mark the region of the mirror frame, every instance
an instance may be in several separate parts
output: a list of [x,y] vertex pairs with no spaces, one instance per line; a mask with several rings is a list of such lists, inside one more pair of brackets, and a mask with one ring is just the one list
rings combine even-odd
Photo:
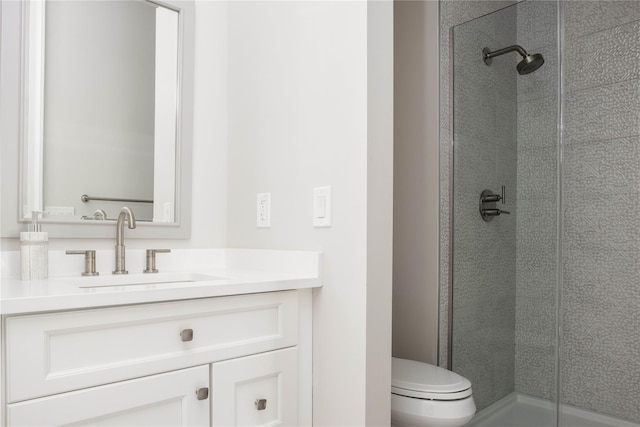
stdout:
[[[32,0],[32,2],[19,2],[17,7],[5,6],[8,2],[2,2],[3,27],[6,19],[22,24],[8,28],[10,42],[20,46],[10,46],[8,55],[20,53],[18,77],[13,73],[0,73],[0,82],[2,89],[11,83],[18,84],[19,98],[13,97],[12,107],[18,109],[19,121],[18,128],[12,123],[13,132],[2,131],[3,144],[2,157],[2,181],[11,182],[11,173],[7,174],[7,169],[13,169],[19,185],[15,192],[13,209],[6,209],[12,201],[3,188],[1,237],[17,237],[20,231],[25,231],[30,219],[21,217],[28,183],[24,177],[30,166],[27,158],[30,154],[26,141],[33,126],[34,110],[40,109],[34,114],[42,120],[42,98],[28,96],[30,61],[42,59],[30,57],[28,50],[29,38],[30,4],[44,0]],[[176,184],[175,222],[170,223],[138,221],[136,229],[128,230],[128,238],[186,239],[190,237],[191,227],[191,203],[193,124],[195,17],[195,5],[193,0],[159,1],[144,0],[178,12],[178,92],[176,138]],[[115,221],[67,220],[46,218],[41,220],[44,229],[52,238],[114,238]],[[18,134],[17,147],[4,147],[6,141],[15,140],[10,133]],[[36,33],[36,43],[42,43],[45,34]],[[3,41],[1,62],[6,63],[5,48]],[[2,40],[7,40],[7,35],[3,29]],[[3,112],[7,105],[1,105]]]

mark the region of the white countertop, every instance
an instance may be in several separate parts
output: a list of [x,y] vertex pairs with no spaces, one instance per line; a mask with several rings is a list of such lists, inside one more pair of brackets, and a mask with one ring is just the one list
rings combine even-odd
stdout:
[[[19,254],[2,253],[3,276],[0,280],[0,311],[1,315],[34,313],[46,311],[65,310],[211,297],[321,287],[321,253],[317,252],[228,249],[181,250],[162,255],[162,261],[159,265],[160,273],[143,274],[137,263],[132,263],[135,269],[128,266],[130,274],[114,276],[99,267],[100,276],[80,276],[82,256],[70,263],[64,253],[49,253],[50,278],[45,280],[23,281],[15,278],[15,263],[19,261]],[[132,251],[127,253],[127,258],[143,259],[141,254]],[[70,266],[74,269],[75,275],[68,272]]]

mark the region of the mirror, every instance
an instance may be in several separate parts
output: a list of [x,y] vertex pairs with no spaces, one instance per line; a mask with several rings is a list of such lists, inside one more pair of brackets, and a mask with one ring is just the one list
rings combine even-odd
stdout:
[[[43,223],[62,224],[67,231],[59,237],[100,237],[94,233],[86,233],[89,229],[112,227],[122,206],[129,206],[135,213],[139,226],[156,228],[152,231],[138,231],[139,237],[189,237],[191,122],[193,45],[192,2],[162,3],[139,0],[100,0],[82,1],[50,0],[23,2],[23,64],[21,186],[19,208],[20,221],[29,220],[33,210],[46,211]],[[72,223],[81,226],[82,232],[70,231]]]

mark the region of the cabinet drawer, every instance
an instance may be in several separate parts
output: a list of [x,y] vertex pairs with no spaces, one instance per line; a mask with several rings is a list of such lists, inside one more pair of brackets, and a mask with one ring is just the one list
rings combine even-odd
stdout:
[[199,400],[195,390],[209,388],[209,366],[198,367],[90,388],[7,405],[7,426],[59,426],[71,424],[85,426],[134,426],[138,427],[183,426],[209,426],[209,398]]
[[12,317],[6,318],[7,368],[7,402],[13,402],[182,368],[296,345],[298,333],[298,297],[296,291],[235,296],[185,301]]

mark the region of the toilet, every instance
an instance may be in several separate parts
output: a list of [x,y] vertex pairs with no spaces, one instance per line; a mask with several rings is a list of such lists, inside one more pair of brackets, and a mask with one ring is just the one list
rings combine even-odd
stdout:
[[472,394],[471,384],[469,380],[453,372],[440,367],[421,362],[393,357],[392,361],[391,414],[391,425],[399,427],[419,426],[432,427],[462,427],[473,418],[476,409]]

